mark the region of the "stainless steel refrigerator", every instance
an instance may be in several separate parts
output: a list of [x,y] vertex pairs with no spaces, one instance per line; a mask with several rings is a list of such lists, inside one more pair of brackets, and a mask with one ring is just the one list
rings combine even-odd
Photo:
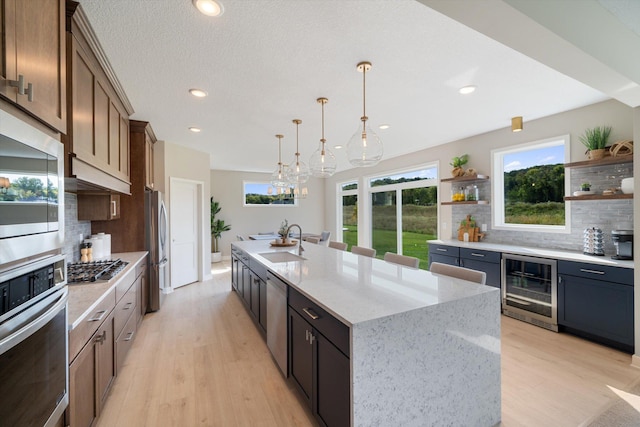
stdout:
[[148,301],[147,312],[158,311],[161,305],[163,297],[163,291],[168,284],[165,272],[168,261],[167,256],[167,231],[168,225],[166,209],[163,200],[162,193],[158,191],[147,191],[145,194],[145,215],[146,219],[145,224],[146,248],[149,252],[148,275]]

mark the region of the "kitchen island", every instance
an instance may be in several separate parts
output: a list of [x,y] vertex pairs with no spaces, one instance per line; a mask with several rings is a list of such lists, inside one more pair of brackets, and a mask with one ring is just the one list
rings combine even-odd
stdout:
[[427,271],[403,267],[383,261],[312,244],[305,244],[304,260],[273,262],[261,254],[282,251],[297,253],[297,248],[275,248],[267,241],[233,242],[233,247],[238,248],[290,286],[290,299],[293,291],[307,298],[348,328],[349,332],[350,409],[351,426],[393,425],[458,425],[491,426],[500,421],[501,408],[500,379],[500,328],[499,293],[497,289],[456,279],[433,275]]

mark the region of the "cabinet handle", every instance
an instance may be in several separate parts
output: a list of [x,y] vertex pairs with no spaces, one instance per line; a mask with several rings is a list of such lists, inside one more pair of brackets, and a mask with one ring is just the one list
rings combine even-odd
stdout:
[[126,338],[123,339],[123,341],[130,341],[132,340],[135,333],[133,332],[129,332],[126,337]]
[[27,89],[24,93],[28,96],[27,97],[28,102],[33,102],[33,97],[34,93],[33,84],[28,82]]
[[112,200],[111,202],[112,206],[112,215],[114,218],[117,214],[117,207],[116,200]]
[[16,87],[18,90],[18,94],[20,95],[24,95],[25,93],[25,88],[24,75],[20,74],[18,77],[18,80],[8,80],[8,83],[10,87]]
[[505,298],[507,299],[505,300],[510,301],[523,305],[531,305],[531,303],[527,301],[518,299],[516,298],[510,297]]
[[107,332],[106,330],[100,335],[96,336],[95,341],[96,343],[100,343],[100,344],[105,341],[106,341],[106,336]]
[[485,257],[485,255],[483,254],[477,253],[473,253],[472,251],[471,255],[477,257]]
[[316,320],[319,319],[319,316],[313,312],[310,308],[302,308],[303,312],[309,316],[312,320]]
[[308,341],[309,339],[309,331],[307,330],[305,330],[305,341]]
[[436,248],[437,251],[446,252],[448,252],[448,250],[443,248]]
[[315,336],[311,333],[309,335],[310,340],[309,338],[309,344],[312,345],[313,345],[313,341],[315,340]]
[[123,308],[123,310],[129,310],[133,304],[132,302],[128,302]]
[[596,270],[586,269],[582,269],[581,267],[580,271],[582,272],[595,274],[604,275],[605,273],[606,272]]
[[106,310],[102,310],[95,313],[94,317],[91,318],[87,320],[88,322],[101,321],[106,314],[107,312]]

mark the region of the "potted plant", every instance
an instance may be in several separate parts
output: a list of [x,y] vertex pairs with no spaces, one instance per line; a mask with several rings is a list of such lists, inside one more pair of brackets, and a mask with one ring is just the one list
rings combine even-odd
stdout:
[[463,167],[468,161],[469,157],[466,153],[461,156],[457,157],[453,157],[449,165],[453,166],[451,173],[453,177],[459,177],[464,176],[465,172]]
[[605,156],[606,150],[605,150],[612,127],[610,126],[601,126],[585,130],[584,134],[579,137],[579,139],[587,149],[587,155],[590,160],[594,160],[601,159]]
[[212,247],[212,262],[220,262],[222,258],[219,245],[219,239],[221,236],[222,232],[228,231],[232,228],[229,224],[225,224],[225,221],[220,219],[216,219],[216,215],[220,212],[221,208],[219,205],[219,202],[215,201],[213,197],[210,198],[211,218],[211,225]]
[[588,182],[583,182],[581,185],[581,191],[590,191],[591,187],[590,183]]
[[288,221],[289,220],[285,219],[284,220],[281,224],[280,228],[277,233],[281,236],[281,243],[286,245],[288,237],[287,235],[288,225]]

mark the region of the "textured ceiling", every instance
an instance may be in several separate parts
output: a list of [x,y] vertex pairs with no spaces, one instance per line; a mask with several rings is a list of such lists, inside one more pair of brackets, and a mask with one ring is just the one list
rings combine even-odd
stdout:
[[[549,68],[413,0],[223,0],[225,12],[219,19],[200,15],[190,0],[79,0],[135,110],[134,119],[150,121],[158,139],[211,153],[211,168],[218,169],[271,172],[277,161],[277,133],[283,133],[283,161],[292,160],[296,140],[292,119],[301,118],[300,151],[305,162],[319,144],[321,106],[315,102],[319,96],[330,99],[325,108],[325,132],[329,147],[346,143],[357,129],[362,111],[362,74],[356,71],[356,63],[368,59],[374,66],[367,76],[367,113],[370,123],[383,140],[386,158],[509,126],[512,115],[531,120],[604,100],[606,95]],[[335,151],[339,171],[349,168],[345,149]],[[209,97],[197,100],[187,93],[193,86],[208,91]],[[473,95],[459,95],[458,88],[471,84],[479,87]],[[190,125],[203,128],[199,135],[187,131]],[[388,130],[377,130],[379,124],[390,124]]]

